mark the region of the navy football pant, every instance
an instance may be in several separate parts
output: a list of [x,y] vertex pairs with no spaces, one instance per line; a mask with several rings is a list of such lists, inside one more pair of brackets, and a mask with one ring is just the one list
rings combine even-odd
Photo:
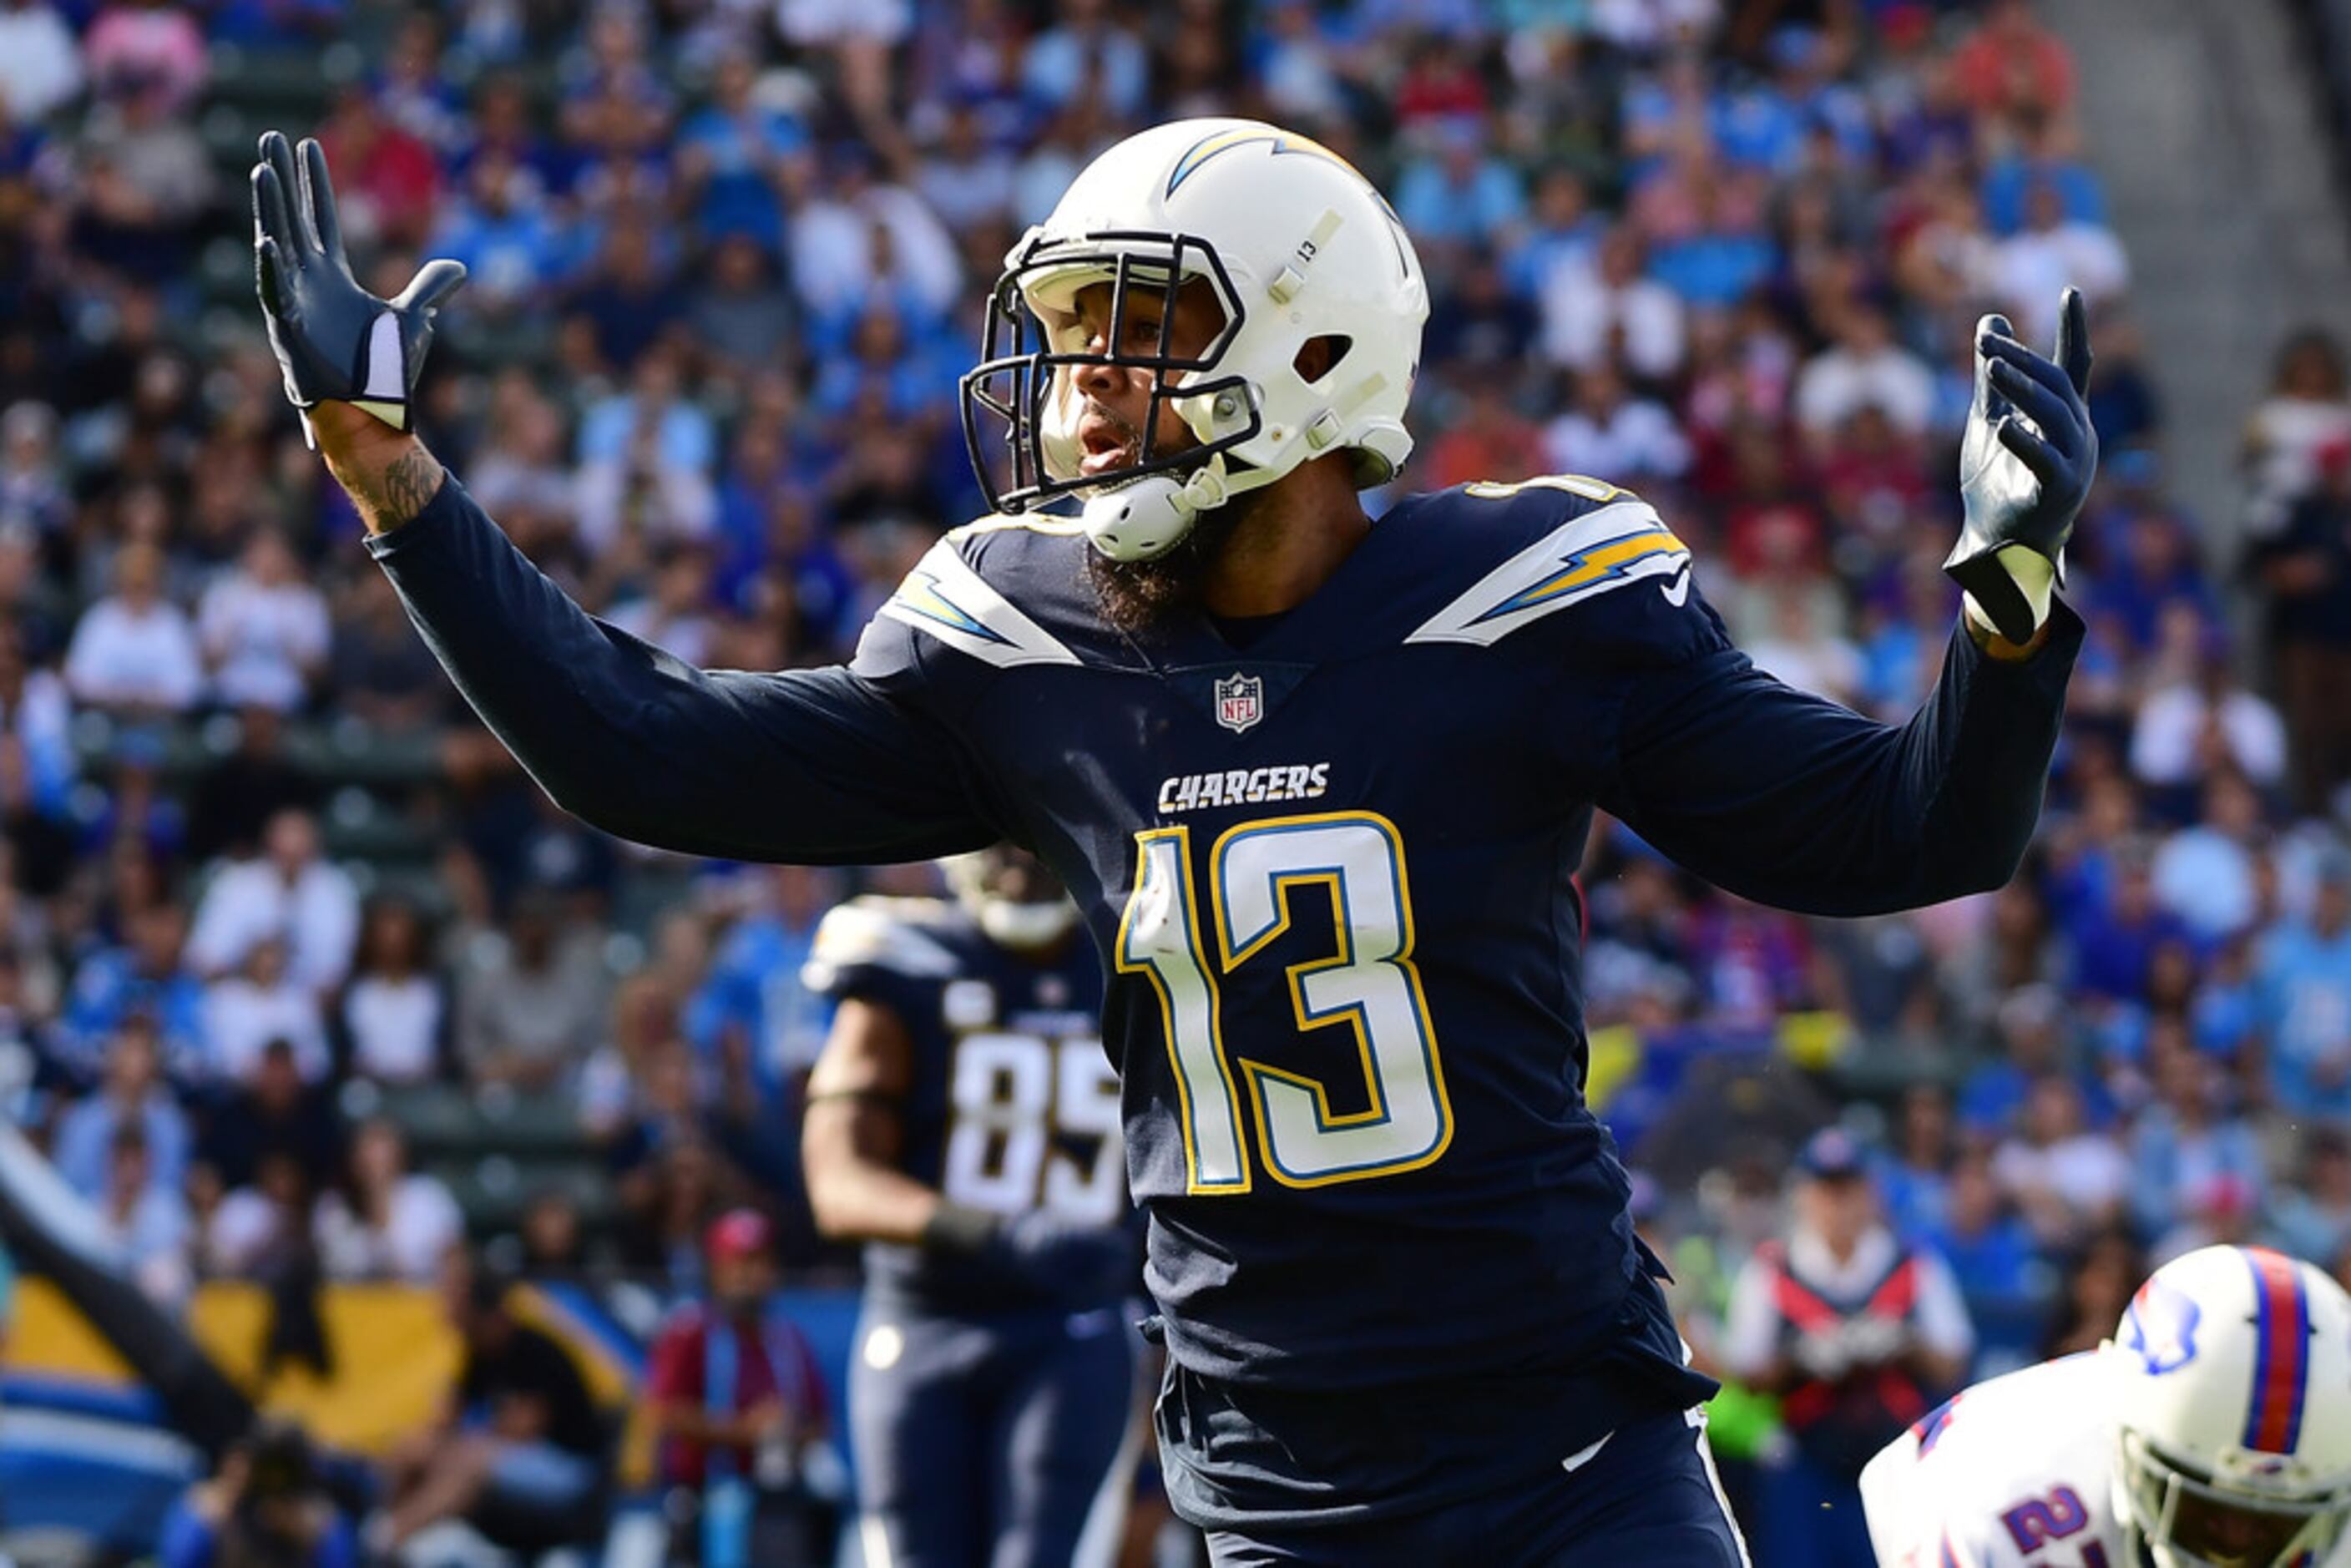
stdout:
[[[1076,1314],[1050,1312],[973,1320],[925,1316],[868,1302],[850,1374],[850,1415],[857,1464],[861,1539],[867,1568],[1071,1568],[1102,1546],[1114,1552],[1133,1461],[1122,1446],[1139,1430],[1135,1396],[1136,1337],[1127,1312],[1111,1308]],[[1105,1515],[1088,1527],[1099,1502]]]
[[1572,1468],[1552,1459],[1501,1488],[1424,1513],[1332,1528],[1279,1528],[1245,1534],[1209,1531],[1209,1555],[1216,1568],[1270,1568],[1273,1565],[1311,1565],[1314,1568],[1746,1568],[1747,1555],[1717,1482],[1703,1432],[1692,1416],[1673,1412],[1635,1417]]

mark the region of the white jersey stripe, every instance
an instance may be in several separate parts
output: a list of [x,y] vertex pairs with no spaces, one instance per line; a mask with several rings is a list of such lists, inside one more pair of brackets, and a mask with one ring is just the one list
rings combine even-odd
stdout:
[[951,540],[942,539],[926,553],[879,613],[928,634],[953,648],[1000,668],[1038,664],[1078,664],[1076,654],[1002,597],[965,561]]

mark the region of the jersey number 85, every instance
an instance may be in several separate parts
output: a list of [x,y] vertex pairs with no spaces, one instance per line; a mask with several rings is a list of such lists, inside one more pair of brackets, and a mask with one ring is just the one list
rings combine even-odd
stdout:
[[[953,1113],[945,1154],[941,1189],[953,1201],[1004,1215],[1040,1207],[1075,1224],[1117,1224],[1125,1207],[1118,1083],[1098,1039],[1073,1037],[1050,1041],[1033,1034],[988,1031],[968,1034],[956,1044],[950,1089]],[[1092,1144],[1091,1158],[1072,1156],[1066,1145],[1080,1139]]]

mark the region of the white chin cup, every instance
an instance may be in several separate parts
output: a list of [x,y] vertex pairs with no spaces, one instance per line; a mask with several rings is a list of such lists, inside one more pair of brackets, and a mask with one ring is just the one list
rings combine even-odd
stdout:
[[1167,552],[1188,533],[1201,513],[1222,505],[1228,496],[1221,459],[1213,459],[1188,476],[1148,475],[1088,497],[1081,512],[1081,524],[1093,547],[1108,559],[1120,561],[1149,561]]
[[1056,945],[1074,928],[1078,913],[1074,905],[1064,899],[1048,903],[1021,903],[998,897],[983,900],[977,914],[982,933],[999,946],[1019,950],[1034,950]]

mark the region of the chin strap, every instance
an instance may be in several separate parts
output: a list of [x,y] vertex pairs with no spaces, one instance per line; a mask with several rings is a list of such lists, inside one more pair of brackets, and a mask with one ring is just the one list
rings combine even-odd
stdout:
[[1231,496],[1221,454],[1183,477],[1162,474],[1143,476],[1087,498],[1081,515],[1082,526],[1094,548],[1110,559],[1123,561],[1146,561],[1158,558],[1183,539],[1202,513],[1223,505]]

